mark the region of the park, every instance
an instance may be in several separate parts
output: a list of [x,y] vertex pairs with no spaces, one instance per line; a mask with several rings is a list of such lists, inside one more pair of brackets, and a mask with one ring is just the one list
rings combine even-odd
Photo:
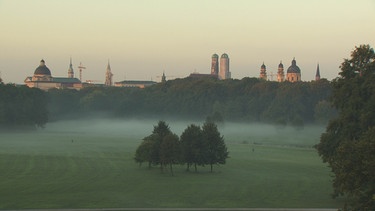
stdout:
[[[272,125],[248,123],[244,124],[227,122],[219,127],[229,151],[229,157],[225,165],[217,165],[212,173],[208,166],[198,167],[198,171],[186,172],[186,166],[175,165],[173,176],[167,172],[161,172],[158,167],[139,166],[134,160],[135,150],[145,136],[149,135],[158,120],[87,119],[86,120],[50,122],[44,128],[36,131],[0,134],[0,209],[51,209],[88,208],[92,209],[109,208],[335,208],[342,207],[344,201],[340,198],[332,199],[331,173],[326,163],[322,163],[314,145],[319,143],[320,134],[325,130],[324,126],[306,125],[302,128],[285,127],[279,128]],[[182,121],[169,120],[169,125],[172,131],[178,135],[191,123],[202,125],[202,122]]]

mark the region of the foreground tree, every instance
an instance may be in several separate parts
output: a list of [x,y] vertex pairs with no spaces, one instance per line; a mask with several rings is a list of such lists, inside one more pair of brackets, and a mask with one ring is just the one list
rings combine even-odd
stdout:
[[163,138],[160,149],[160,157],[161,165],[164,166],[168,166],[169,164],[171,174],[173,175],[173,167],[172,169],[173,164],[175,164],[179,163],[180,157],[180,148],[179,137],[176,135],[171,133],[169,134],[168,134],[164,137]]
[[354,49],[351,55],[351,59],[345,59],[341,66],[340,78],[333,81],[333,94],[332,99],[334,107],[338,110],[338,117],[330,122],[327,127],[326,132],[322,134],[320,142],[316,147],[324,162],[328,163],[334,174],[333,186],[334,190],[334,197],[344,195],[348,198],[347,209],[360,210],[375,210],[375,54],[373,49],[368,45],[362,45]]
[[199,125],[198,126],[193,124],[189,126],[188,126],[181,135],[180,142],[181,140],[182,158],[182,162],[187,164],[187,171],[191,170],[190,169],[190,166],[194,165],[195,171],[196,173],[197,171],[197,165],[204,165],[205,163],[206,145],[203,139],[203,132]]
[[217,124],[210,122],[206,122],[203,126],[203,138],[206,145],[206,155],[205,159],[206,163],[210,165],[210,170],[212,173],[213,169],[213,165],[216,164],[225,164],[227,157],[228,159],[228,154],[229,154],[223,138],[217,128]]

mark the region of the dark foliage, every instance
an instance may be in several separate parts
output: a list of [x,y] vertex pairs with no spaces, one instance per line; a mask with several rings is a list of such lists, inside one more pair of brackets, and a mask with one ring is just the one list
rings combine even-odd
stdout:
[[325,132],[321,137],[320,143],[316,146],[318,151],[324,162],[328,163],[334,175],[333,185],[334,189],[334,196],[345,195],[348,199],[347,210],[375,210],[375,128],[375,54],[373,49],[368,45],[362,45],[354,49],[351,55],[351,59],[345,59],[341,66],[340,78],[333,81],[333,93],[332,100],[334,105],[338,111],[338,117],[332,120],[328,125]]

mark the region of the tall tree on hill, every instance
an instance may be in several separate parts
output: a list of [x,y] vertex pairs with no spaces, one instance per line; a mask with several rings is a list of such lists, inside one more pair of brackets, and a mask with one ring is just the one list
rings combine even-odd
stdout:
[[333,104],[338,111],[338,117],[330,122],[327,127],[326,132],[322,134],[320,142],[316,147],[324,162],[328,163],[334,174],[333,186],[334,190],[334,196],[345,195],[348,199],[348,207],[355,210],[375,210],[375,108],[375,54],[373,49],[368,45],[361,45],[352,52],[350,59],[345,59],[341,66],[340,78],[333,81]]
[[213,165],[216,164],[225,164],[227,158],[229,153],[225,144],[224,139],[221,135],[217,128],[217,124],[210,122],[206,122],[203,126],[203,139],[206,145],[206,164],[209,164],[211,172],[213,171]]

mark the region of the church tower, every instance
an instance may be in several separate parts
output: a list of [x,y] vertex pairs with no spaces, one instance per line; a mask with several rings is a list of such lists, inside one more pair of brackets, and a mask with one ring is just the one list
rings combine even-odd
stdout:
[[260,79],[267,80],[266,66],[265,65],[263,61],[263,64],[261,66],[260,75]]
[[219,60],[218,62],[219,57],[216,53],[212,55],[211,70],[211,75],[215,75],[218,76],[219,72]]
[[280,63],[278,67],[277,80],[279,82],[283,82],[284,80],[285,75],[284,74],[284,68],[281,60]]
[[74,73],[72,64],[72,60],[70,57],[70,65],[68,71],[68,78],[74,78]]
[[161,81],[163,83],[167,82],[166,81],[166,77],[164,72],[163,70],[163,73]]
[[231,78],[231,74],[229,70],[229,58],[227,54],[225,53],[221,55],[220,62],[220,68],[219,79],[222,80],[229,79]]
[[320,76],[319,63],[317,65],[317,69],[315,79],[316,81],[320,80]]
[[113,83],[112,80],[113,75],[111,71],[109,60],[108,59],[108,64],[107,66],[106,73],[105,86],[112,86]]

